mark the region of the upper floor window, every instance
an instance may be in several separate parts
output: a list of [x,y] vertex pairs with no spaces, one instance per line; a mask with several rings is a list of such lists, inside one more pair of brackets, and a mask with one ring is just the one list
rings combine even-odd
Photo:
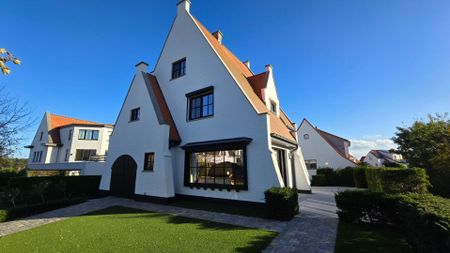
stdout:
[[39,142],[40,141],[42,141],[43,137],[43,132],[40,132]]
[[270,108],[272,112],[277,113],[277,104],[275,102],[271,101],[271,108]]
[[65,152],[65,156],[64,160],[67,161],[69,160],[69,149],[66,149]]
[[154,167],[154,153],[152,152],[145,154],[144,165],[144,171],[153,171]]
[[305,166],[306,164],[307,169],[317,169],[317,160],[313,159],[311,160],[305,160]]
[[304,134],[303,137],[306,141],[307,140],[309,139],[309,135],[308,134]]
[[130,121],[135,121],[140,120],[140,108],[136,108],[131,110]]
[[71,140],[72,138],[73,130],[71,129],[70,128],[69,133],[68,140]]
[[88,130],[80,129],[78,139],[81,140],[98,140],[99,134],[99,130]]
[[33,153],[33,157],[32,162],[41,162],[43,153],[43,151],[37,151]]
[[76,150],[75,161],[89,161],[91,157],[96,155],[96,150],[84,149],[78,149]]
[[174,79],[185,75],[186,71],[186,58],[184,58],[182,59],[177,61],[172,64],[172,79]]
[[185,95],[188,96],[189,112],[188,116],[189,120],[193,120],[208,117],[213,116],[214,112],[214,99],[212,86],[207,88],[199,91]]

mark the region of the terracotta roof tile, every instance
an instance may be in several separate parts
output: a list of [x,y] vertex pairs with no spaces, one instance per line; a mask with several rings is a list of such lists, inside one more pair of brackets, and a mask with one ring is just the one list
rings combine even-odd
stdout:
[[181,141],[181,139],[172,116],[168,107],[165,99],[159,84],[156,77],[154,75],[148,74],[149,79],[150,81],[150,85],[155,96],[165,122],[170,126],[169,135],[169,140],[178,143],[182,142]]
[[271,134],[275,134],[282,137],[295,143],[297,143],[297,141],[295,137],[295,131],[293,132],[289,130],[283,122],[278,116],[271,112],[269,112],[270,122],[270,130]]
[[265,98],[264,90],[267,86],[267,80],[269,72],[265,72],[252,76],[248,77],[247,79],[254,91],[261,100],[262,101],[264,102],[264,96]]

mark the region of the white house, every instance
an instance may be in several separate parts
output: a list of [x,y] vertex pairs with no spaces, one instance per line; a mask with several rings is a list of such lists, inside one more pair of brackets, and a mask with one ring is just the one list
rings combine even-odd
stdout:
[[[59,171],[63,174],[77,175],[80,174],[97,174],[101,175],[100,168],[108,151],[109,139],[113,129],[113,125],[82,120],[53,114],[46,112],[43,117],[31,144],[25,147],[30,149],[30,153],[27,166],[28,170],[41,171]],[[85,168],[89,165],[89,171]]]
[[402,155],[388,150],[370,150],[367,155],[362,158],[361,161],[375,167],[381,167],[389,164],[394,165],[402,166],[407,164]]
[[115,195],[140,197],[163,201],[178,195],[256,202],[264,202],[264,191],[271,187],[296,187],[300,190],[310,191],[309,179],[297,138],[296,127],[280,108],[280,102],[277,95],[272,67],[268,64],[262,73],[254,74],[248,62],[242,62],[222,44],[223,36],[220,31],[210,33],[190,12],[190,1],[184,0],[177,4],[177,14],[153,71],[148,72],[146,63],[142,62],[136,65],[136,71],[119,114],[112,134],[107,158],[100,188]]
[[332,134],[317,128],[318,127],[312,125],[307,119],[304,118],[298,129],[299,143],[302,150],[306,165],[311,176],[314,175],[317,168],[322,168],[327,167],[336,169],[356,166],[356,160],[350,154],[348,150],[351,144],[349,140],[343,138]]

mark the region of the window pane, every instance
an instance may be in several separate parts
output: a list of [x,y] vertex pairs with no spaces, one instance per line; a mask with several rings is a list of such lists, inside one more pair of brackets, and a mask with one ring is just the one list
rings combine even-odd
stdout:
[[203,106],[202,109],[202,116],[204,117],[208,116],[208,106]]
[[205,183],[208,184],[214,184],[214,152],[209,152],[205,153]]
[[224,158],[222,150],[217,152],[215,152],[215,184],[220,184],[218,185],[224,184],[225,177],[224,164]]
[[80,140],[84,140],[85,138],[85,130],[79,130],[79,138]]
[[99,135],[99,131],[98,130],[94,130],[93,133],[92,139],[94,140],[98,140]]

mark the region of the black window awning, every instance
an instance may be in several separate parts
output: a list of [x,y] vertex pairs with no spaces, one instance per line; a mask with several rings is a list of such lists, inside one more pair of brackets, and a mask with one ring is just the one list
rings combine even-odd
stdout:
[[239,149],[244,147],[248,145],[252,140],[251,138],[245,137],[241,137],[237,138],[225,139],[206,141],[198,142],[192,142],[181,146],[182,149],[189,151],[214,151],[228,149]]

